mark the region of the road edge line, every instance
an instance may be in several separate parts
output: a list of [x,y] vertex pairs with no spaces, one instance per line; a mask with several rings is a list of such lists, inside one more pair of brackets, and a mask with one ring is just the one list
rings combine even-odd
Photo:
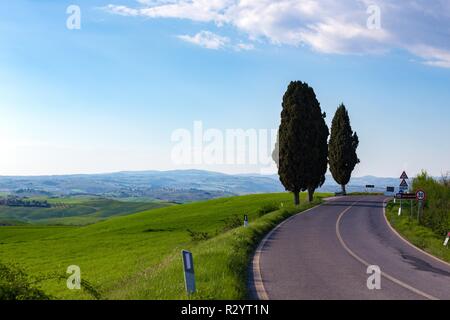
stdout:
[[[349,211],[358,201],[356,201],[340,213],[336,222],[336,234],[340,243],[345,250],[354,258],[361,263],[367,267],[371,265],[366,261],[353,252],[346,244],[343,239],[340,233],[340,222],[345,213]],[[394,277],[382,271],[381,270],[381,275],[387,279],[400,286],[414,293],[422,296],[430,300],[439,300],[439,299],[418,289],[413,287]],[[383,215],[385,212],[385,201],[383,201]]]
[[252,274],[250,281],[250,285],[253,292],[254,290],[255,297],[258,300],[270,300],[267,291],[265,290],[264,283],[262,277],[260,265],[260,258],[265,245],[271,236],[283,225],[292,219],[299,215],[307,212],[317,208],[323,205],[323,203],[320,204],[303,211],[301,211],[286,219],[281,222],[268,232],[260,242],[253,256],[251,268]]
[[429,253],[418,247],[409,241],[404,237],[396,230],[394,228],[391,224],[387,218],[385,209],[387,202],[391,201],[392,200],[386,201],[386,199],[383,203],[383,215],[386,223],[393,233],[403,241],[411,247],[417,250],[431,258],[438,262],[442,263],[449,267],[450,267],[450,263],[447,262]]

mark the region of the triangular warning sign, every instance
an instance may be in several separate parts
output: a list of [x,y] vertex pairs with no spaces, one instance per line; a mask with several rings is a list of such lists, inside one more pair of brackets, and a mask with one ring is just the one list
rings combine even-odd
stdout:
[[404,170],[400,178],[401,179],[409,179],[405,171]]
[[408,185],[406,181],[406,180],[403,179],[401,183],[400,182],[400,187],[407,187]]

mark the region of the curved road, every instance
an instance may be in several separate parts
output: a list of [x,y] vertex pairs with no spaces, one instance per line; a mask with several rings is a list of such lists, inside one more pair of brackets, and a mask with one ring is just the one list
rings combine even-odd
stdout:
[[[282,224],[264,239],[254,257],[252,267],[252,288],[254,298],[265,299],[422,299],[450,299],[450,266],[420,251],[404,241],[390,228],[384,217],[384,201],[387,197],[379,196],[348,196],[329,200],[325,204],[293,217]],[[367,279],[371,274],[366,273],[368,265],[378,265],[382,273],[380,290],[368,290]]]

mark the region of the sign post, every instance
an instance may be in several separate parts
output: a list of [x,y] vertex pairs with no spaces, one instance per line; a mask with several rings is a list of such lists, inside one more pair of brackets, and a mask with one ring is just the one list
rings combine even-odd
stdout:
[[413,201],[411,198],[410,203],[410,218],[412,218],[413,210]]
[[421,205],[422,205],[421,201],[418,201],[418,206],[417,217],[417,221],[420,221],[420,215]]
[[[408,177],[405,171],[403,171],[400,177],[401,182],[399,186],[399,193],[403,194],[404,192],[408,191],[408,183],[405,181],[409,178]],[[403,197],[400,197],[400,206],[398,215],[400,216],[401,215],[402,207],[402,201]]]
[[185,285],[188,296],[196,292],[195,280],[194,267],[192,253],[186,250],[183,250],[182,252],[184,271]]
[[244,215],[244,227],[248,227],[248,215]]
[[417,219],[419,222],[420,218],[420,214],[421,210],[423,213],[423,203],[426,199],[426,193],[422,190],[418,190],[416,193],[416,198],[418,202],[418,210]]

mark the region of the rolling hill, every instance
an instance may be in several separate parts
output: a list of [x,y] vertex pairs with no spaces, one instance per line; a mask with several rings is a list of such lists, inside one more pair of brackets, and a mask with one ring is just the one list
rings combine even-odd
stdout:
[[[237,195],[274,192],[281,192],[285,190],[281,184],[277,175],[263,175],[255,174],[233,175],[200,170],[175,170],[171,171],[157,171],[123,172],[104,174],[25,177],[0,177],[0,193],[8,193],[23,197],[32,197],[39,196],[54,197],[81,195],[92,195],[116,199],[137,199],[142,198],[183,203]],[[347,187],[348,192],[364,191],[365,184],[371,184],[375,185],[374,191],[384,191],[386,186],[397,186],[400,180],[392,178],[382,178],[370,176],[363,177],[353,177]],[[317,191],[322,192],[332,192],[339,191],[340,187],[336,184],[331,176],[327,174],[325,184]]]

